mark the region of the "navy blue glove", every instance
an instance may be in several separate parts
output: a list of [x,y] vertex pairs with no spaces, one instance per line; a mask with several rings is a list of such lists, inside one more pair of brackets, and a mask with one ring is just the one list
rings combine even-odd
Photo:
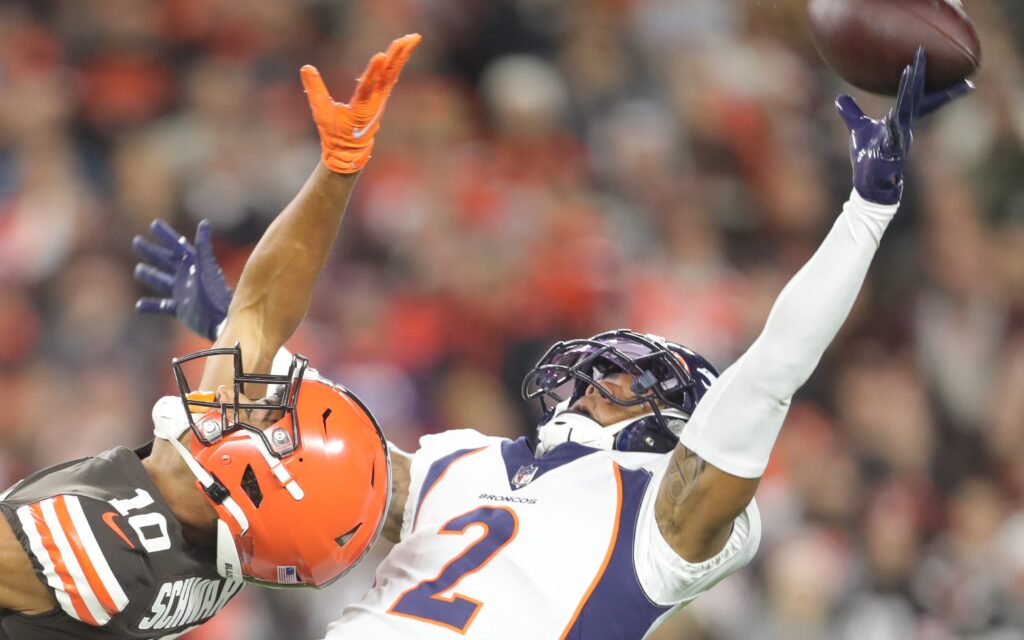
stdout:
[[133,248],[149,264],[138,263],[134,271],[134,278],[163,297],[142,297],[136,303],[136,311],[140,313],[157,313],[175,316],[196,333],[211,340],[215,340],[216,329],[226,317],[232,294],[213,253],[211,240],[212,228],[208,221],[202,220],[197,227],[194,247],[165,221],[157,219],[149,225],[156,243],[137,235],[133,240]]
[[874,120],[866,116],[851,96],[843,94],[836,101],[836,106],[851,134],[850,145],[854,187],[863,198],[874,203],[890,205],[898,203],[902,194],[904,163],[911,145],[915,120],[936,110],[952,100],[973,90],[974,86],[970,81],[964,80],[944,90],[926,94],[924,90],[926,63],[924,49],[919,47],[912,64],[905,68],[902,74],[895,104],[883,120]]

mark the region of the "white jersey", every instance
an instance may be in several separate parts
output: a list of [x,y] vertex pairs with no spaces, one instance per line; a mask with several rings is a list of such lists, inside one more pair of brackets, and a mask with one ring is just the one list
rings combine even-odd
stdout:
[[671,455],[596,450],[569,441],[537,459],[523,438],[515,441],[485,436],[469,429],[422,437],[412,463],[410,488],[400,540],[377,570],[374,586],[360,602],[349,606],[327,630],[327,639],[355,638],[436,640],[477,639],[549,640],[559,638],[642,638],[668,615],[750,561],[760,540],[760,519],[754,502],[736,519],[730,539],[718,556],[697,564],[686,562],[668,546],[654,519],[654,500]]

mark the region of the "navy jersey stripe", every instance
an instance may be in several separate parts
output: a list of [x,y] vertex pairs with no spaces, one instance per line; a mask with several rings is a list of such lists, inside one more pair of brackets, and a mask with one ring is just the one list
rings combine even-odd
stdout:
[[412,525],[411,530],[415,530],[416,525],[421,507],[426,497],[447,471],[455,462],[463,457],[482,450],[484,447],[457,450],[439,459],[432,463],[427,472],[425,479],[421,488]]
[[521,488],[514,483],[513,479],[519,470],[530,467],[532,472],[530,476],[531,481],[535,481],[549,471],[553,470],[600,450],[572,442],[561,443],[539,459],[531,449],[525,437],[521,437],[514,441],[507,440],[502,442],[501,450],[509,482],[510,489],[514,491]]
[[622,485],[622,498],[618,521],[619,527],[610,559],[602,575],[581,609],[575,621],[563,638],[577,640],[596,638],[642,638],[654,622],[671,607],[654,604],[644,592],[637,575],[633,556],[639,512],[645,492],[651,479],[651,474],[643,469],[632,470],[619,467]]

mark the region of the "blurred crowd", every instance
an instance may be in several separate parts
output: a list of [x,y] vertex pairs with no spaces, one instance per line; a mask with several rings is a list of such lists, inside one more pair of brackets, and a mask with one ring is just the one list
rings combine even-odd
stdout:
[[[0,488],[45,465],[149,439],[151,403],[172,389],[169,358],[205,345],[170,318],[136,316],[130,238],[160,216],[190,236],[200,218],[214,222],[217,254],[233,283],[256,239],[307,178],[320,152],[296,71],[304,62],[318,65],[337,100],[345,100],[368,57],[398,35],[416,30],[425,37],[397,88],[307,321],[290,346],[364,398],[394,442],[413,451],[421,434],[459,426],[514,438],[533,431],[537,410],[519,399],[520,379],[550,342],[622,326],[666,336],[694,348],[724,370],[756,337],[781,286],[815,250],[850,191],[847,132],[831,106],[837,93],[851,90],[821,63],[806,32],[803,0],[727,2],[720,0],[6,0],[0,8]],[[941,112],[916,135],[903,206],[890,228],[854,312],[793,407],[758,496],[766,531],[754,565],[713,589],[656,633],[657,640],[1024,639],[1024,5],[1017,0],[973,0],[966,3],[981,36],[984,58],[974,95]],[[373,558],[355,575],[323,593],[280,593],[251,588],[219,618],[189,639],[312,638],[370,583]],[[868,113],[883,114],[889,99],[856,94]]]

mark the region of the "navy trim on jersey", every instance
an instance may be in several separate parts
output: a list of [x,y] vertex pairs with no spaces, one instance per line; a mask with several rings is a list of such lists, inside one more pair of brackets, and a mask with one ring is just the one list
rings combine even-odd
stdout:
[[[642,469],[631,470],[619,467],[622,483],[622,504],[619,516],[619,528],[612,554],[602,576],[588,598],[571,628],[564,638],[574,640],[594,638],[642,638],[658,618],[672,607],[655,604],[649,599],[639,581],[634,562],[635,538],[640,508],[652,474]],[[562,444],[555,451],[567,445]]]
[[521,437],[515,441],[507,440],[503,441],[501,445],[502,458],[505,464],[510,489],[514,491],[524,485],[517,486],[512,482],[515,476],[523,467],[536,466],[529,481],[534,481],[547,472],[599,450],[573,442],[567,442],[560,444],[541,457],[537,458],[527,442],[526,437]]
[[389,609],[389,613],[445,627],[464,635],[484,603],[455,593],[448,597],[442,597],[444,593],[454,589],[465,576],[474,573],[486,564],[514,538],[518,529],[518,519],[513,510],[504,506],[482,506],[449,520],[438,532],[460,534],[473,525],[484,525],[485,535],[469,546],[458,556],[447,563],[435,579],[422,581],[416,586],[405,591]]
[[419,494],[416,508],[413,519],[413,525],[411,530],[415,530],[415,527],[420,509],[425,498],[430,492],[443,475],[453,463],[463,456],[478,451],[484,447],[474,447],[455,451],[439,459],[432,463],[427,472]]

